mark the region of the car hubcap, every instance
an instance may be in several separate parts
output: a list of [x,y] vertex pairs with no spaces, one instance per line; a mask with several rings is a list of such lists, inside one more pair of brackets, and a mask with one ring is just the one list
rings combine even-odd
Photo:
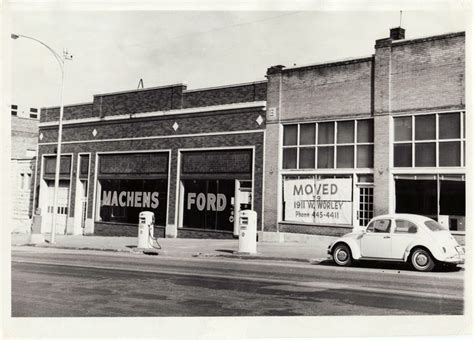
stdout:
[[347,260],[348,254],[343,250],[339,250],[337,254],[337,259],[341,262],[343,262]]
[[419,266],[423,266],[427,265],[428,261],[428,259],[426,255],[424,254],[419,254],[416,258],[416,262]]

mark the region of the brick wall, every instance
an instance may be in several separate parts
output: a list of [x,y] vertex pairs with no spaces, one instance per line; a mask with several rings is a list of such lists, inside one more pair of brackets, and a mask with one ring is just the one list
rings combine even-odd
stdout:
[[[178,149],[215,148],[255,146],[255,170],[254,198],[259,218],[259,226],[261,222],[263,173],[263,131],[265,124],[258,125],[256,120],[259,115],[264,116],[264,111],[255,109],[238,110],[187,115],[180,115],[143,119],[129,119],[122,121],[103,121],[95,123],[77,124],[65,127],[63,131],[63,140],[70,142],[63,145],[62,153],[73,153],[73,173],[71,188],[76,188],[76,166],[79,152],[91,152],[91,173],[89,177],[88,218],[92,218],[93,208],[93,194],[96,190],[94,180],[94,172],[97,152],[160,150],[171,150],[169,182],[169,191],[168,224],[174,224],[176,207]],[[39,150],[40,160],[42,154],[54,152],[57,133],[57,127],[42,127],[41,131],[44,136],[42,143],[51,142],[51,145],[40,145]],[[152,138],[101,142],[102,139],[115,138],[146,137],[159,136],[161,138]],[[75,190],[72,190],[69,214],[73,218],[75,199]],[[244,133],[226,134],[224,133],[243,130],[256,130],[252,133]],[[175,121],[180,126],[176,132],[171,127]],[[223,132],[224,134],[214,135],[204,135],[209,132]],[[95,139],[90,132],[95,128],[98,132]],[[186,138],[186,134],[203,134],[198,136],[194,135]],[[69,143],[77,140],[79,143]],[[81,141],[90,140],[86,143]]]
[[347,116],[366,115],[371,113],[371,96],[372,58],[365,58],[350,61],[296,68],[283,69],[282,105],[280,119],[284,120],[313,118],[334,118]]
[[[93,103],[87,103],[85,104],[65,105],[64,108],[63,119],[66,120],[87,118],[99,116],[93,112]],[[40,121],[44,122],[59,121],[59,107],[52,107],[48,108],[41,108]]]
[[[224,111],[217,113],[198,113],[182,115],[165,116],[161,116],[150,118],[138,118],[114,121],[103,121],[91,123],[68,125],[63,126],[63,142],[78,140],[96,140],[116,138],[128,138],[158,136],[177,135],[196,133],[203,133],[244,130],[251,130],[264,128],[265,122],[260,125],[256,122],[259,115],[265,116],[261,109],[247,109],[236,111]],[[53,142],[57,142],[57,126],[50,127],[41,127],[41,131],[43,135],[42,143]],[[179,126],[176,132],[173,128],[175,121]],[[94,128],[97,132],[96,136],[93,135]]]
[[[249,84],[222,86],[224,87],[186,91],[186,86],[181,84],[152,88],[143,89],[106,94],[95,95],[92,103],[65,105],[64,110],[64,120],[121,115],[149,112],[174,110],[178,109],[200,107],[258,101],[264,101],[266,98],[266,81],[262,81]],[[41,122],[46,122],[57,121],[59,118],[59,107],[41,108]]]
[[393,42],[391,46],[391,57],[392,61],[391,76],[391,112],[406,111],[412,111],[442,108],[458,108],[464,106],[465,80],[465,33],[457,33],[448,35],[407,41]]
[[261,101],[266,100],[266,96],[267,86],[266,82],[258,82],[254,83],[230,87],[223,87],[184,92],[183,104],[183,108],[200,107],[246,102]]

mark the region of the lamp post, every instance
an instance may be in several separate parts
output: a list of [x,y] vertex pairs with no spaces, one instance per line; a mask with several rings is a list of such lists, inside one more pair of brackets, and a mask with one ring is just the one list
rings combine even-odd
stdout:
[[50,243],[55,243],[55,238],[56,224],[58,209],[58,190],[59,186],[60,164],[61,153],[62,133],[62,124],[64,108],[63,103],[63,96],[65,73],[65,60],[72,60],[72,56],[66,51],[64,51],[62,56],[55,51],[50,47],[41,41],[35,38],[23,35],[17,34],[11,34],[12,39],[24,38],[29,39],[35,41],[39,43],[48,49],[53,55],[60,66],[61,74],[60,108],[58,133],[57,152],[56,158],[55,179],[53,201],[53,215],[51,229],[51,234]]

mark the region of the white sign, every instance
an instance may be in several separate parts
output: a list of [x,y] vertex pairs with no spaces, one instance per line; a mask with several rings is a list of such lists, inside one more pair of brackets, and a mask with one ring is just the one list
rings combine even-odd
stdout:
[[291,179],[285,180],[284,185],[285,221],[290,221],[311,223],[318,224],[337,224],[352,225],[352,180],[349,178],[337,178],[335,179]]

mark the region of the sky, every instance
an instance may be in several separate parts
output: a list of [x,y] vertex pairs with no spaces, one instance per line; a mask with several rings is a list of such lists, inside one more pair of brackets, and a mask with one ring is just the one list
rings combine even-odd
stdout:
[[[374,53],[375,40],[388,37],[390,28],[399,26],[400,11],[393,8],[389,10],[331,11],[152,11],[89,11],[19,10],[10,12],[10,32],[33,37],[44,42],[60,54],[65,47],[73,57],[73,61],[66,61],[64,104],[91,102],[96,94],[136,89],[141,77],[146,88],[184,82],[191,89],[263,80],[268,67],[279,64],[287,66],[311,64],[370,55]],[[56,61],[48,50],[34,41],[20,38],[6,41],[10,49],[11,103],[27,107],[59,106],[60,72]],[[406,39],[467,30],[468,18],[459,11],[426,11],[421,10],[404,10],[402,16],[402,27],[406,29]]]

